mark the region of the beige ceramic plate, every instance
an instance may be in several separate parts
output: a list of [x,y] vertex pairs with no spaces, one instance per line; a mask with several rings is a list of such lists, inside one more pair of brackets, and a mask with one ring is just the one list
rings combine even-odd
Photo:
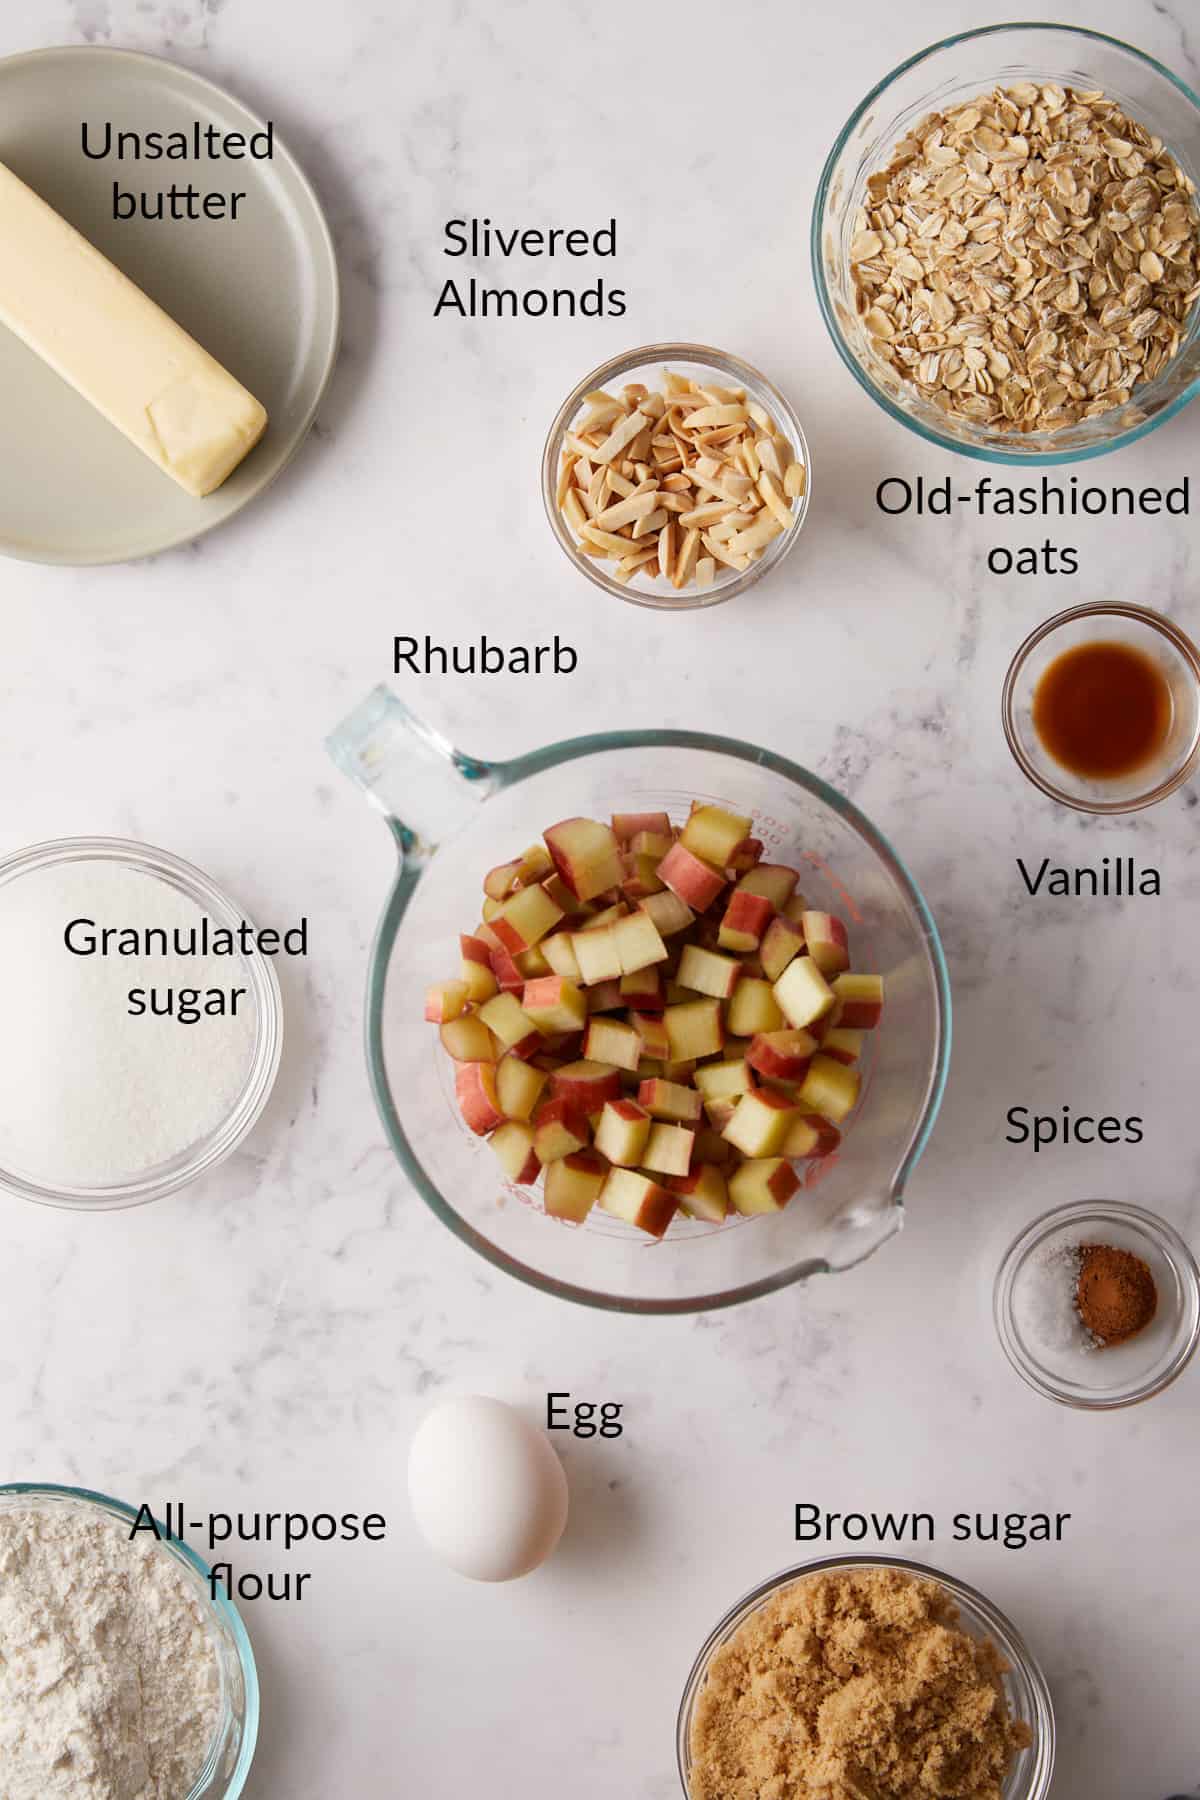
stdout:
[[[259,397],[271,415],[266,437],[222,487],[202,501],[189,497],[2,325],[0,334],[0,554],[38,562],[83,565],[131,560],[187,542],[230,518],[265,488],[290,460],[311,424],[332,372],[339,333],[339,287],[333,242],[314,191],[276,135],[272,161],[89,161],[81,152],[81,122],[143,132],[190,130],[194,121],[251,134],[265,123],[217,87],[187,70],[149,55],[95,47],[49,49],[0,61],[0,158],[128,274]],[[127,190],[165,191],[173,182],[247,194],[238,221],[113,221],[113,180]]]

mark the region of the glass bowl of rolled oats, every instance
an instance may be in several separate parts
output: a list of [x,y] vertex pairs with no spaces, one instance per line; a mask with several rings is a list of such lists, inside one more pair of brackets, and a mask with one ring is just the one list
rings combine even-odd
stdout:
[[692,609],[728,601],[778,565],[797,542],[811,499],[811,462],[803,427],[788,401],[756,368],[725,352],[695,343],[663,343],[638,348],[593,370],[568,395],[551,426],[543,453],[542,492],[548,523],[565,554],[593,583],[623,601],[664,610]]
[[858,381],[891,416],[938,446],[986,460],[1019,464],[1083,460],[1134,441],[1181,410],[1200,385],[1200,99],[1170,71],[1131,46],[1094,32],[1055,25],[1019,24],[966,32],[918,54],[871,90],[841,133],[822,174],[813,216],[812,251],[819,303],[838,352]]

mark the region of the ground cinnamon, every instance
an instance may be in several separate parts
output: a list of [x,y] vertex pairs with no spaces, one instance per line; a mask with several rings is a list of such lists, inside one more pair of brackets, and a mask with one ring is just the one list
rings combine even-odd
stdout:
[[1157,1310],[1158,1297],[1155,1281],[1147,1264],[1132,1252],[1111,1245],[1080,1245],[1081,1260],[1076,1293],[1076,1303],[1084,1327],[1102,1347],[1123,1343],[1137,1335],[1151,1323]]

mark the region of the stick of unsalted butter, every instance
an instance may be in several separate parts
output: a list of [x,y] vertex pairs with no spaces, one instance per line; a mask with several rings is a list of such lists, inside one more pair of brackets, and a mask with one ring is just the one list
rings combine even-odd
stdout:
[[169,476],[199,498],[218,488],[258,442],[268,422],[263,405],[135,284],[5,166],[0,166],[0,319]]

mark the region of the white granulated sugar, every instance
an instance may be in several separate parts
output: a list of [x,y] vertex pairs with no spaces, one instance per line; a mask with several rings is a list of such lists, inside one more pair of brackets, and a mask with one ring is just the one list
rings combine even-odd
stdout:
[[248,988],[246,965],[240,956],[72,954],[64,945],[64,930],[74,920],[93,920],[97,927],[197,931],[205,914],[165,880],[114,861],[93,859],[38,867],[0,886],[0,1163],[34,1182],[80,1187],[108,1186],[155,1168],[200,1141],[225,1119],[246,1082],[257,1027],[252,990],[239,1001],[237,1016],[205,1017],[186,1025],[171,1017],[129,1016],[131,988]]
[[0,1792],[5,1800],[186,1800],[211,1749],[220,1715],[220,1680],[216,1648],[199,1595],[167,1552],[151,1537],[128,1538],[128,1528],[109,1515],[63,1503],[46,1508],[0,1509]]
[[1084,1326],[1076,1301],[1082,1254],[1079,1245],[1059,1244],[1042,1248],[1031,1257],[1014,1294],[1014,1313],[1023,1336],[1043,1351],[1058,1352],[1086,1352],[1095,1348],[1095,1341]]

